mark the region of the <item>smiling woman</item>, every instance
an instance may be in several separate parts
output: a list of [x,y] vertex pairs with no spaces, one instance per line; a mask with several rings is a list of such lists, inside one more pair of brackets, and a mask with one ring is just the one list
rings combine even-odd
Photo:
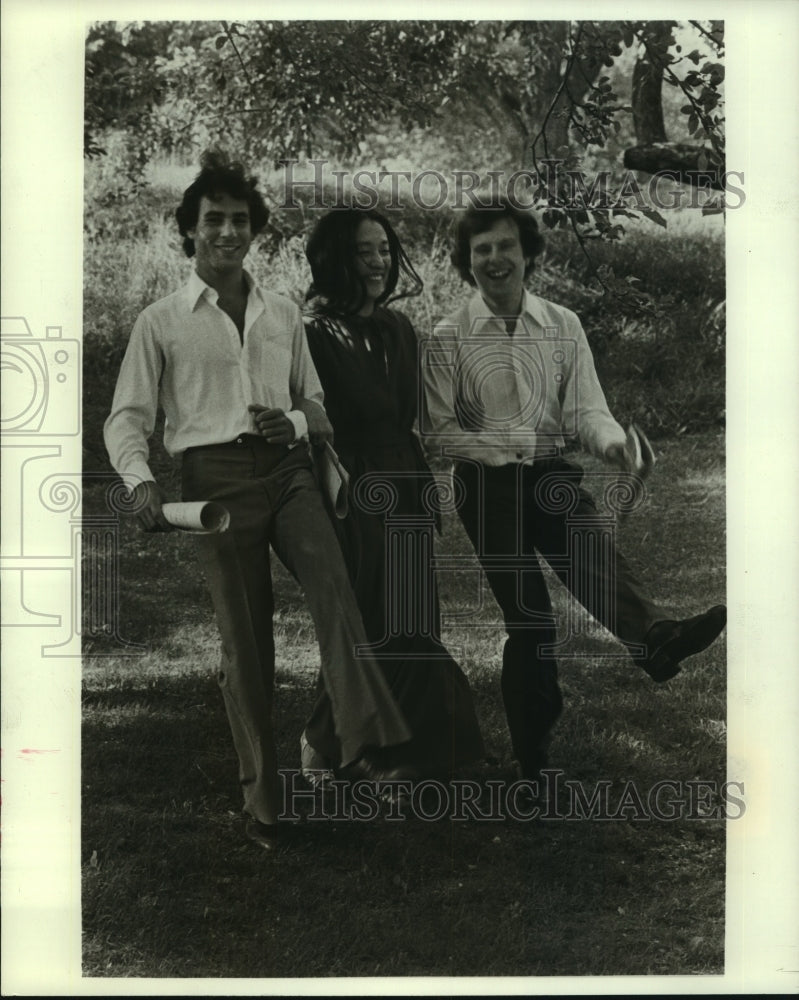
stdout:
[[[406,295],[421,292],[421,282],[405,254],[390,223],[376,211],[335,210],[319,220],[306,249],[314,280],[307,297],[315,301],[315,314],[305,323],[309,347],[325,393],[324,405],[334,429],[336,449],[351,478],[351,506],[348,518],[335,522],[367,635],[391,690],[413,734],[411,742],[393,750],[397,763],[410,764],[425,775],[446,774],[483,756],[483,747],[467,679],[440,641],[438,597],[430,565],[413,557],[433,541],[435,517],[424,501],[434,484],[415,431],[419,389],[416,334],[405,314],[385,304],[402,296],[396,292],[401,277],[410,285]],[[320,684],[318,700],[302,739],[303,765],[308,779],[339,763],[340,755],[329,698]],[[392,528],[403,521],[403,549],[391,548]],[[375,502],[378,494],[389,502]]]
[[366,218],[359,224],[355,234],[356,255],[355,260],[356,273],[362,279],[364,291],[364,301],[359,311],[359,315],[369,315],[373,312],[375,304],[384,294],[392,260],[392,255],[387,233],[381,224],[373,219]]

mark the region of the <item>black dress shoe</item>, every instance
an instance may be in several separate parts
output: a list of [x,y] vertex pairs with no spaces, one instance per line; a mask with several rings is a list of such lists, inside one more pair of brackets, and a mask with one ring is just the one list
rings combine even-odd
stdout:
[[279,843],[278,836],[278,824],[266,824],[249,815],[246,819],[245,829],[245,833],[248,839],[267,851],[274,852],[277,848]]
[[717,605],[702,614],[685,620],[659,622],[650,629],[646,637],[647,655],[633,658],[658,684],[668,680],[679,672],[681,660],[705,650],[719,635],[726,625],[727,614],[726,605]]
[[368,780],[379,784],[402,781],[414,781],[418,776],[417,771],[412,767],[405,765],[388,766],[381,758],[380,752],[375,750],[368,750],[360,758],[346,767],[344,771],[347,778],[358,780]]
[[330,762],[311,746],[307,739],[305,731],[303,731],[300,738],[301,758],[301,773],[304,779],[316,790],[324,794],[333,791],[332,783],[336,777]]

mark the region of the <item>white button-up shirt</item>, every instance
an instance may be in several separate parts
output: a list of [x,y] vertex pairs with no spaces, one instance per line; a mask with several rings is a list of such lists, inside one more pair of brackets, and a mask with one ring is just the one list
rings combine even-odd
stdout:
[[299,307],[285,297],[260,289],[245,271],[248,293],[242,339],[230,317],[217,305],[218,294],[194,272],[186,286],[143,309],[134,326],[120,371],[110,415],[104,425],[104,437],[112,465],[128,484],[154,479],[148,465],[148,440],[154,431],[159,404],[165,412],[164,447],[171,456],[179,456],[189,447],[228,442],[240,435],[258,433],[247,405],[253,404],[285,410],[295,426],[297,440],[308,432],[303,413],[292,410],[292,394],[323,403],[322,389],[308,349]]
[[491,466],[527,461],[552,453],[569,439],[578,437],[586,450],[601,458],[609,444],[625,445],[625,433],[610,413],[596,373],[587,339],[577,316],[570,310],[525,292],[522,309],[512,335],[507,332],[504,320],[492,314],[478,293],[463,307],[437,324],[431,337],[421,342],[420,360],[426,397],[420,427],[426,447],[433,453],[454,458],[472,458]]

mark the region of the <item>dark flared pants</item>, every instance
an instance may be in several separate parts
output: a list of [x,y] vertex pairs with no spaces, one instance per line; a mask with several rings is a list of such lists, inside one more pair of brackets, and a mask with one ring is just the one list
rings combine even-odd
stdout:
[[562,710],[562,697],[558,683],[556,654],[557,630],[546,582],[536,552],[544,557],[570,591],[590,614],[628,646],[638,646],[654,623],[669,616],[648,597],[606,530],[607,519],[601,518],[591,496],[580,487],[581,468],[560,458],[543,460],[532,465],[512,464],[492,468],[475,462],[456,462],[455,473],[466,494],[458,512],[504,618],[507,637],[503,650],[502,693],[513,749],[524,773],[531,776],[546,762],[545,750],[548,734]]
[[238,759],[245,811],[265,823],[276,822],[281,804],[272,720],[275,662],[272,616],[274,607],[269,545],[302,587],[317,634],[324,683],[331,700],[336,729],[346,764],[358,758],[366,747],[392,746],[406,741],[411,735],[373,658],[354,654],[367,641],[339,546],[314,479],[307,450],[301,446],[291,450],[268,445],[262,439],[246,435],[228,444],[189,449],[183,457],[183,500],[214,500],[227,507],[232,519],[227,533],[195,536],[212,598],[223,647],[219,679]]

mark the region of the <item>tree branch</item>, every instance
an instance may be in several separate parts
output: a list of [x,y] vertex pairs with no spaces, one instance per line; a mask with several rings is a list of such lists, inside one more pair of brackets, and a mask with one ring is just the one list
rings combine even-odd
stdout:
[[253,85],[246,66],[235,42],[233,33],[229,30],[228,22],[222,20],[221,24],[225,33],[231,44],[247,81],[248,86],[252,89]]
[[690,90],[648,42],[643,31],[635,34],[643,46],[650,60],[658,65],[662,73],[666,73],[671,83],[679,88],[690,103],[693,110],[703,127],[706,134],[714,149],[720,156],[724,156],[723,144],[719,140],[714,124]]
[[[547,126],[556,106],[566,87],[568,78],[576,60],[576,47],[569,38],[571,49],[565,70],[555,94],[548,108],[539,131],[533,140],[531,151],[536,172],[540,174],[537,163],[535,151],[539,138],[543,140],[545,158],[549,159],[549,154],[546,133]],[[583,28],[581,23],[577,33],[576,43],[579,44]]]
[[724,44],[717,41],[706,29],[702,27],[701,22],[690,20],[689,22],[697,31],[708,39],[715,48],[716,52],[720,52],[724,48]]

